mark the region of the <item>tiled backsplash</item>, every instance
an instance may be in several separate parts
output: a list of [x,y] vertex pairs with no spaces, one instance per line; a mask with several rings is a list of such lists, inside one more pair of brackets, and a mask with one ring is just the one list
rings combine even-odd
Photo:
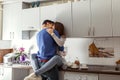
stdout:
[[[89,64],[102,65],[115,65],[115,61],[119,59],[120,59],[120,38],[100,38],[94,39],[94,43],[98,44],[96,45],[98,46],[109,47],[113,47],[114,49],[114,55],[116,55],[112,58],[100,58],[96,57],[98,58],[89,57],[89,53],[88,50],[89,46],[93,41],[93,39],[91,38],[67,38],[65,43],[65,47],[67,47],[67,55],[66,57],[67,61],[71,61],[73,62],[76,58],[77,56],[78,58],[79,59],[81,63]],[[34,38],[30,40],[16,41],[15,40],[12,44],[12,46],[17,47],[19,46],[20,47],[22,46],[26,48],[26,50],[29,50],[30,46],[34,45],[32,49],[31,50],[32,53],[37,51],[36,42],[35,38]]]

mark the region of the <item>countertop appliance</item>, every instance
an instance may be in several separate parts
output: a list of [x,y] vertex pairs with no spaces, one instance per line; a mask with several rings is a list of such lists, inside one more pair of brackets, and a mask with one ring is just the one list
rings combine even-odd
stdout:
[[6,54],[3,58],[3,61],[5,64],[12,63],[14,60],[16,54],[14,53],[10,53]]

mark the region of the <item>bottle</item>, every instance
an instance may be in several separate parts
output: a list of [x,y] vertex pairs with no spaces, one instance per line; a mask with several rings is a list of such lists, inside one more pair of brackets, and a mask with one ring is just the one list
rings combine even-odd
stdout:
[[79,66],[80,65],[80,61],[79,61],[78,57],[75,58],[77,59],[73,62]]

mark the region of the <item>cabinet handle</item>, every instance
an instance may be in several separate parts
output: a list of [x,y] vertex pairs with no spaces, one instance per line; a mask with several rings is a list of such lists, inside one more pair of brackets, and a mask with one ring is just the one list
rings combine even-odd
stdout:
[[14,38],[14,31],[13,33],[13,40]]
[[10,40],[11,38],[11,31],[10,33]]
[[95,36],[95,27],[93,27],[93,36]]
[[89,27],[88,34],[89,37],[90,35],[91,27]]

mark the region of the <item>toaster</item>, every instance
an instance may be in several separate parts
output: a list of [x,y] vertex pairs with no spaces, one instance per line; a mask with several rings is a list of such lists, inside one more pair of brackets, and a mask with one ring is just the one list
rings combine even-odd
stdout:
[[14,53],[10,53],[6,54],[3,58],[3,62],[6,63],[4,64],[13,63],[15,59],[15,55],[17,54]]

